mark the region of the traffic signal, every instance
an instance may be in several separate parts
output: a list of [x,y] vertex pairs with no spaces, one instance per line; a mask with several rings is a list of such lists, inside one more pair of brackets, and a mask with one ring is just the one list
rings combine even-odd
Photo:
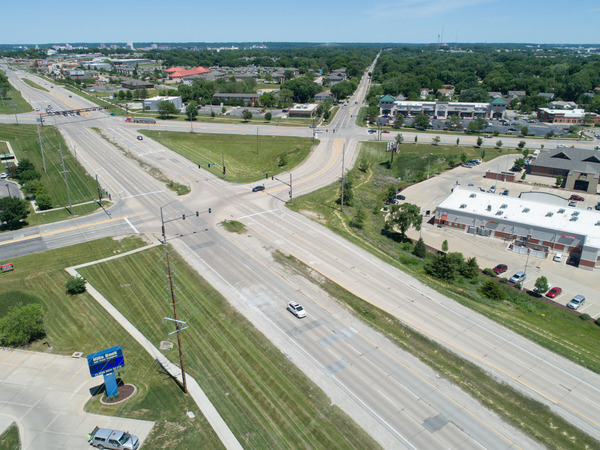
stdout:
[[274,176],[271,176],[271,180],[274,180]]
[[210,168],[211,164],[209,162],[208,167],[209,168]]
[[182,214],[182,220],[185,220],[185,214]]
[[224,165],[223,167],[223,175],[227,174],[226,173],[226,169]]
[[208,208],[208,212],[210,215],[211,211],[211,208]]
[[201,167],[201,165],[199,163],[198,166],[199,170]]
[[268,177],[268,173],[267,174],[266,172],[265,177],[267,180],[269,176]]
[[199,215],[199,211],[196,211],[196,217],[200,216]]

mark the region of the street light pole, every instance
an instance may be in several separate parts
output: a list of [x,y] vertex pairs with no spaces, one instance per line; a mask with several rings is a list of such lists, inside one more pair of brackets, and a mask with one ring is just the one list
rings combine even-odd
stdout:
[[6,185],[8,192],[9,197],[12,197],[10,191],[10,185],[7,183]]
[[430,153],[428,160],[427,178],[427,179],[429,178],[430,170],[430,162],[432,155],[432,153]]

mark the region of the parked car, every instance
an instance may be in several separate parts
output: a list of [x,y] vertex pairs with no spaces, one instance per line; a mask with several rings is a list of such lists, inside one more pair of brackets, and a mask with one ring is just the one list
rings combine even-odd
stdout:
[[8,176],[8,174],[4,172],[0,174],[0,179],[6,179]]
[[293,314],[298,318],[302,318],[306,317],[306,312],[301,305],[294,301],[290,301],[287,306],[287,310],[291,312]]
[[598,202],[595,206],[594,208],[597,210],[600,210],[600,202]]
[[509,281],[516,284],[518,283],[522,283],[526,279],[526,275],[524,272],[520,271],[516,273],[511,277],[510,277]]
[[585,302],[585,297],[581,295],[576,295],[567,305],[567,307],[576,310],[582,306]]
[[507,265],[503,264],[498,264],[497,266],[492,269],[497,275],[501,274],[507,271],[508,267]]
[[561,294],[562,293],[562,289],[559,287],[552,287],[546,294],[546,296],[549,298],[554,298]]
[[553,261],[556,262],[562,262],[562,254],[560,253],[556,253],[553,258]]
[[259,186],[255,186],[252,190],[252,192],[256,192],[263,191],[265,190],[265,186],[263,185],[257,185]]
[[570,255],[566,263],[567,265],[576,266],[576,268],[579,264],[579,257],[575,255]]
[[140,445],[139,439],[135,436],[125,432],[116,430],[115,430],[96,427],[90,434],[90,438],[89,442],[91,446],[103,449],[130,450],[137,450]]
[[506,196],[510,195],[509,194],[509,190],[507,189],[505,189],[502,193],[501,195]]
[[517,131],[517,129],[513,127],[511,127],[507,129],[509,130],[507,131]]
[[404,195],[398,194],[396,196],[395,194],[395,199],[400,200],[406,200],[406,197]]
[[581,196],[576,194],[572,194],[569,198],[569,200],[582,201],[584,201],[584,197]]

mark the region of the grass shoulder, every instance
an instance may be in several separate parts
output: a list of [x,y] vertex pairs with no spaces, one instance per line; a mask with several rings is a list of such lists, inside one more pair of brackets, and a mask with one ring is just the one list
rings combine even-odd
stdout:
[[30,104],[26,102],[19,91],[10,84],[10,87],[8,91],[2,93],[3,100],[0,104],[0,114],[19,114],[34,111]]
[[[327,396],[240,314],[208,283],[171,251],[171,269],[176,276],[177,301],[180,318],[192,325],[182,335],[186,372],[195,378],[214,405],[241,442],[250,447],[281,447],[296,448],[310,446],[316,441],[324,448],[377,448],[376,443],[341,411],[331,404]],[[156,247],[142,252],[83,268],[80,273],[97,289],[158,347],[161,340],[167,340],[174,324],[162,319],[172,314],[162,280],[168,282],[165,273],[165,249]],[[183,423],[183,409],[179,394],[160,402],[161,414],[179,415],[178,425]],[[138,411],[150,410],[156,415],[158,405],[153,401],[140,399],[137,404],[127,407],[127,413],[144,415]],[[179,359],[177,351],[169,351],[164,355],[178,365]],[[123,344],[124,350],[132,339],[125,339]],[[151,362],[144,361],[141,365],[152,366]]]
[[43,87],[31,80],[24,78],[21,80],[28,85],[36,89],[41,90],[45,92],[49,92],[49,90]]
[[12,423],[0,436],[0,449],[5,450],[12,450],[21,448],[21,444],[19,434],[19,430],[16,424]]

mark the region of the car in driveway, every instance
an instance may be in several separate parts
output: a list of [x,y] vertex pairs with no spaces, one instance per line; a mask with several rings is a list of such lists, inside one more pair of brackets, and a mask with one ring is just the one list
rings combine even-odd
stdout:
[[572,194],[569,198],[569,200],[582,201],[584,201],[584,197],[576,194]]
[[498,275],[499,275],[507,271],[508,267],[506,264],[499,264],[491,270],[495,273]]
[[522,283],[526,278],[526,274],[524,272],[520,271],[516,273],[511,277],[510,276],[509,281],[516,284],[518,283]]
[[576,295],[567,305],[567,307],[576,310],[582,306],[585,302],[585,297],[581,295]]
[[554,298],[561,294],[562,293],[562,289],[559,287],[552,287],[546,294],[546,296],[549,298]]
[[556,253],[553,258],[553,261],[556,262],[562,262],[562,254],[560,253]]
[[252,190],[252,192],[258,192],[263,191],[265,190],[265,186],[263,185],[257,185],[259,186],[255,186]]
[[288,304],[286,309],[296,316],[298,318],[302,318],[306,317],[306,312],[301,305],[294,301],[290,301]]
[[6,179],[8,176],[8,174],[4,172],[0,174],[0,179]]

